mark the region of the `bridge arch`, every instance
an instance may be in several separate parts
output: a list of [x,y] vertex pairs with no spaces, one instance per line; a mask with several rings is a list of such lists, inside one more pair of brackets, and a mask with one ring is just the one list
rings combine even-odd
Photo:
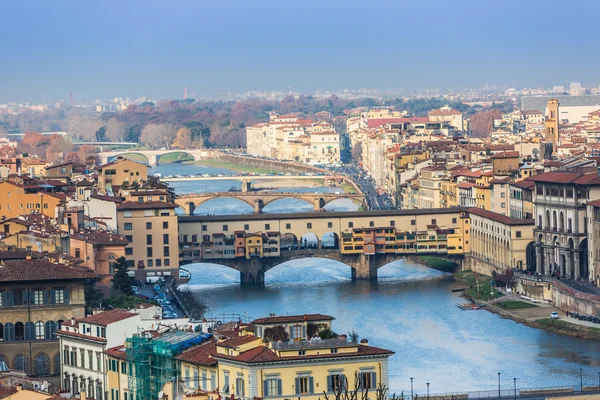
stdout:
[[291,233],[285,233],[281,235],[280,240],[280,249],[283,251],[287,251],[298,250],[299,246],[299,240],[297,236],[295,234]]
[[[170,158],[175,158],[175,160],[169,160],[168,163],[178,163],[188,161],[195,161],[196,157],[188,151],[184,149],[181,150],[175,149],[174,150],[160,154],[156,154],[156,165],[158,165],[163,157],[167,156]],[[188,157],[181,157],[186,156]]]
[[364,207],[365,203],[364,204],[364,200],[358,199],[354,197],[345,197],[341,194],[340,197],[326,200],[327,199],[321,198],[319,200],[319,208],[324,208],[328,206],[331,206],[333,202],[334,203],[340,200],[349,200],[360,207]]
[[311,232],[306,232],[301,236],[299,245],[300,249],[319,248],[320,243],[321,243],[319,238],[315,233]]
[[[212,196],[209,195],[204,198],[198,199],[193,200],[193,199],[188,200],[187,201],[185,197],[181,197],[175,200],[175,203],[185,210],[188,215],[194,215],[195,210],[200,206],[204,204],[208,203],[212,201],[224,198],[223,196],[216,195]],[[252,207],[252,210],[256,210],[256,203],[252,202],[248,199],[241,197],[226,197],[228,199],[232,199]]]

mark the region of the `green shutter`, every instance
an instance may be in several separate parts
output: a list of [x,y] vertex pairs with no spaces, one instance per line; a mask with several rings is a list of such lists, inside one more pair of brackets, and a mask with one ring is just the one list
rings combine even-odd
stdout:
[[311,375],[308,379],[309,381],[309,393],[312,394],[314,393],[314,379]]
[[300,379],[301,378],[297,377],[295,379],[295,389],[296,395],[299,395],[300,393]]
[[282,396],[282,381],[281,379],[277,379],[278,389],[278,395],[281,396]]
[[371,388],[375,389],[377,386],[376,374],[377,373],[373,372],[371,374]]
[[55,304],[56,294],[56,292],[53,288],[50,292],[50,304]]
[[67,288],[65,288],[64,291],[64,303],[66,304],[70,304],[70,290]]
[[268,389],[268,380],[264,380],[263,383],[263,397],[267,397],[269,396]]
[[327,378],[327,392],[331,392],[333,391],[333,387],[332,380],[333,379],[331,375],[328,375]]

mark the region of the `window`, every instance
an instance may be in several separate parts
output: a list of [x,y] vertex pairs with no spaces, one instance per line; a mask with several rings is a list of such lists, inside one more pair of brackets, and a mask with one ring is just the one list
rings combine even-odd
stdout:
[[244,230],[249,230],[249,224],[244,224]]
[[376,388],[376,373],[374,372],[360,372],[358,376],[359,380],[359,388],[364,389],[372,389]]
[[146,222],[146,228],[147,230],[151,230],[152,228],[152,223],[150,222]]
[[[191,239],[193,243],[197,243],[198,241],[198,236],[197,234],[193,234],[192,237],[192,239]],[[169,242],[165,243],[165,244],[169,244],[167,243]]]
[[313,382],[313,377],[307,376],[301,376],[296,378],[296,393],[297,395],[302,394],[312,394],[314,389],[313,388],[314,383]]
[[521,238],[522,236],[521,235],[521,231],[516,231],[516,236],[517,238]]
[[308,229],[312,229],[312,223],[307,223],[307,227]]
[[133,255],[133,248],[128,247],[126,248],[125,249],[125,255]]
[[125,237],[129,243],[132,243],[133,241],[133,236],[129,235],[126,235]]
[[164,259],[164,266],[170,266],[170,260],[168,259]]
[[393,226],[391,227],[395,226],[395,221],[394,220],[390,220],[390,226]]
[[163,244],[168,245],[169,243],[169,235],[167,234],[163,234]]
[[331,222],[326,223],[328,224],[328,228],[332,228],[333,227],[333,223]]
[[505,198],[505,192],[501,192],[501,196],[499,197],[504,198]]
[[334,374],[336,375],[331,375],[327,377],[328,387],[328,392],[338,392],[346,389],[346,377],[342,374]]
[[147,247],[147,257],[152,257],[153,255],[153,251],[152,247]]
[[156,259],[155,262],[155,266],[159,267],[162,266],[162,260],[160,259]]
[[80,249],[75,249],[75,257],[77,258],[81,258],[81,253]]
[[147,266],[149,267],[153,267],[153,261],[152,259],[148,259],[147,262]]
[[331,354],[336,354],[338,353],[338,349],[336,348],[332,348],[331,350]]
[[163,221],[162,225],[163,227],[163,229],[168,229],[169,227],[168,221]]
[[241,397],[243,397],[245,393],[245,383],[243,377],[243,375],[238,375],[238,376],[236,379],[236,394]]
[[411,226],[415,226],[416,224],[416,220],[411,220]]
[[14,326],[14,330],[15,340],[18,341],[23,341],[25,336],[25,328],[23,323],[21,322],[16,322]]
[[38,321],[35,325],[35,339],[38,340],[42,340],[46,339],[45,334],[45,326],[44,322]]
[[433,225],[437,225],[437,220],[435,219],[431,219],[431,224]]
[[289,229],[287,230],[291,229],[291,223],[286,223],[286,229]]
[[121,372],[122,374],[126,374],[127,373],[127,369],[126,362],[121,362]]
[[224,372],[224,380],[222,390],[222,392],[227,393],[229,393],[229,372]]
[[155,210],[144,210],[144,216],[147,217],[151,217],[156,213],[153,211],[157,211]]
[[34,304],[36,305],[40,305],[44,304],[44,290],[34,290]]
[[265,224],[265,230],[270,230],[271,228],[270,229],[270,224]]
[[501,208],[505,208],[506,206],[504,202],[501,203]]
[[92,370],[93,370],[94,363],[93,360],[93,351],[89,350],[88,351],[88,368]]
[[125,210],[123,214],[125,218],[133,217],[132,216],[132,211],[130,210]]
[[369,221],[369,225],[370,227],[374,227],[374,221]]
[[457,218],[452,218],[452,224],[456,224],[457,222]]
[[206,225],[202,225],[202,231],[207,231],[207,226]]
[[281,380],[277,378],[267,378],[264,382],[264,393],[265,397],[281,396]]
[[168,246],[164,246],[163,249],[163,256],[165,257],[169,257],[170,255],[169,248]]
[[146,235],[146,244],[148,245],[152,245],[152,235]]
[[124,226],[124,230],[132,230],[132,223],[125,223]]
[[353,226],[353,222],[348,222],[348,228],[353,228],[354,224]]
[[223,225],[222,228],[223,231],[228,231],[228,225]]

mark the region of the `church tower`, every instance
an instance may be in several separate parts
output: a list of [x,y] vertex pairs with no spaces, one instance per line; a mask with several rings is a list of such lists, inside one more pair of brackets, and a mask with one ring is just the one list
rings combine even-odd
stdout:
[[548,113],[547,114],[545,122],[545,130],[546,128],[545,141],[548,142],[552,142],[556,146],[559,142],[559,103],[557,99],[552,99],[548,101],[547,108]]

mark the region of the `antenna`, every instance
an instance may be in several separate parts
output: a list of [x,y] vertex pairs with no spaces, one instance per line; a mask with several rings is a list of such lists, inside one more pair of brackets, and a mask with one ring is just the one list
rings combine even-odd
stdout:
[[71,108],[74,108],[74,104],[72,91],[70,91],[70,98],[71,104]]

